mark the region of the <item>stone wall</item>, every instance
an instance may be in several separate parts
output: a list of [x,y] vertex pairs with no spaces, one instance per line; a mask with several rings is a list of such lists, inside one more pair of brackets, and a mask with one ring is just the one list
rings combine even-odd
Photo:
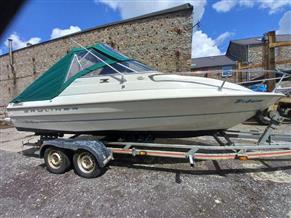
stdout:
[[282,69],[291,69],[291,46],[282,46],[284,47],[279,47],[275,48],[275,54],[276,62],[276,67]]
[[73,47],[79,47],[70,40],[72,39],[85,46],[100,42],[104,42],[119,50],[126,55],[139,60],[163,72],[190,71],[191,65],[192,12],[192,6],[188,8],[139,19],[134,19],[127,22],[100,27],[43,43],[35,45],[13,52],[14,66],[14,75],[9,64],[9,58],[8,54],[0,56],[0,115],[5,109],[5,107],[12,98],[17,95],[38,76],[48,69],[63,56]]
[[[248,80],[249,79],[259,77],[264,75],[265,73],[259,70],[265,69],[264,68],[264,57],[265,49],[263,44],[251,45],[242,45],[234,43],[231,43],[227,53],[227,56],[240,61],[244,64],[249,64],[247,65],[251,67],[250,69],[249,67],[250,73],[243,73],[246,75],[242,77]],[[279,47],[275,48],[275,52],[276,68],[281,69],[290,69],[291,67],[291,46],[285,46],[283,47]]]
[[[282,47],[276,47],[275,50],[275,54],[276,68],[279,69],[291,69],[291,46],[286,46]],[[264,46],[262,45],[257,45],[255,46],[250,46],[248,50],[248,61],[250,65],[261,65],[261,67],[252,68],[252,70],[259,70],[264,69]],[[252,76],[256,77],[264,75],[264,73],[252,73]]]
[[[248,58],[247,60],[250,65],[262,65],[262,67],[258,67],[257,69],[263,69],[264,63],[264,45],[260,44],[262,45],[251,45],[248,47],[247,54]],[[283,47],[276,47],[275,49],[275,53],[276,67],[279,68],[290,68],[291,66],[291,46],[285,46]],[[243,56],[245,55],[244,53]]]
[[248,57],[247,62],[250,64],[262,64],[263,66],[264,62],[264,46],[262,45],[251,45],[253,46],[249,46],[248,51]]

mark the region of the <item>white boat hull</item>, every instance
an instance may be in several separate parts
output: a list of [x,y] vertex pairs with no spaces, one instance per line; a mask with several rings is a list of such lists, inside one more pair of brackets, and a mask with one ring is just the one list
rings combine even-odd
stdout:
[[266,108],[266,105],[272,105],[279,97],[276,93],[275,95],[265,94],[251,94],[249,95],[228,96],[226,95],[209,97],[194,97],[144,100],[134,101],[128,101],[82,104],[77,104],[27,108],[22,107],[10,109],[12,122],[20,130],[31,131],[41,133],[55,132],[62,133],[93,133],[111,131],[135,131],[158,132],[190,132],[207,131],[227,129],[252,117],[259,110]]

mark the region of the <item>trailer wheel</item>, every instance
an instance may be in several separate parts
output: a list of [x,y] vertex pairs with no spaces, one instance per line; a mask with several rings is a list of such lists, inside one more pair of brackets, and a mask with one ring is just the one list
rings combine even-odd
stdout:
[[86,178],[95,178],[102,174],[102,169],[100,168],[98,163],[95,157],[90,152],[82,150],[83,151],[78,151],[74,154],[73,158],[73,162],[75,170],[76,173],[80,176]]
[[63,151],[57,148],[47,148],[44,153],[44,159],[46,166],[47,170],[52,173],[56,174],[60,174],[64,173],[70,168],[71,164],[71,162],[67,154]]

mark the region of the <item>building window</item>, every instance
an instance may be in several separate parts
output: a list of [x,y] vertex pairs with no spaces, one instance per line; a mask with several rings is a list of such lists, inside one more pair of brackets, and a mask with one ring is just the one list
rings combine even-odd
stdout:
[[232,75],[232,66],[223,66],[222,69],[222,77],[231,77]]

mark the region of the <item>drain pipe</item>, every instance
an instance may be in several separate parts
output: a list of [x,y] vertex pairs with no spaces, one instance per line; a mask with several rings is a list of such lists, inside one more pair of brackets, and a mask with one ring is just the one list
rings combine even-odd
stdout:
[[15,87],[16,84],[16,75],[14,69],[13,53],[13,41],[12,39],[8,39],[9,56],[9,63],[11,70],[11,72],[13,76],[13,83]]
[[13,40],[12,39],[8,39],[8,43],[9,53],[9,61],[10,67],[13,67],[13,60],[12,51],[13,47],[12,49],[12,44]]

